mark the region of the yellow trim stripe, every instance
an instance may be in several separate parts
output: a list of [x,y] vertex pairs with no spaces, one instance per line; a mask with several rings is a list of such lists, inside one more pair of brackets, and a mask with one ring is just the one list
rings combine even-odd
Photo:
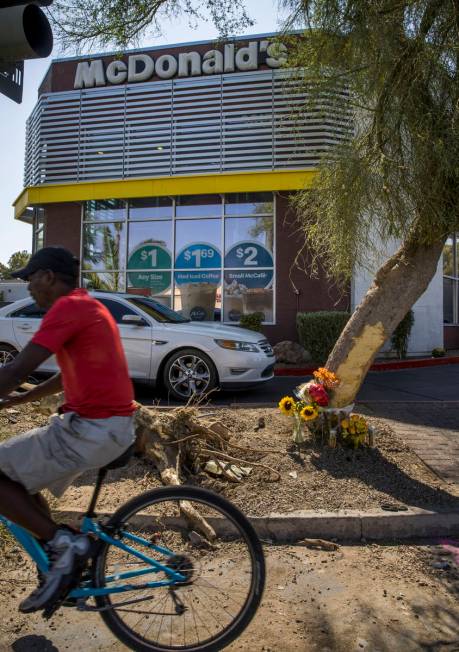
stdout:
[[28,205],[32,206],[66,202],[77,202],[98,199],[116,199],[140,197],[171,196],[216,193],[277,191],[297,190],[311,187],[316,170],[297,170],[258,172],[246,172],[150,178],[146,179],[134,179],[36,186],[25,188],[14,203],[16,219],[20,219]]

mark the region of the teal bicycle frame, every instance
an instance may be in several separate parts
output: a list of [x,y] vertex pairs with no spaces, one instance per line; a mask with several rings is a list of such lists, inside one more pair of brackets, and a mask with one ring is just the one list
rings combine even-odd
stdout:
[[[92,534],[98,539],[114,546],[145,562],[145,567],[135,570],[105,577],[105,583],[110,585],[98,588],[91,586],[91,581],[85,581],[79,586],[71,591],[67,597],[83,601],[91,597],[101,596],[150,588],[172,587],[177,583],[185,581],[185,576],[157,560],[127,545],[120,540],[112,537],[104,531],[100,524],[86,515],[83,520],[81,531],[86,534]],[[36,564],[40,571],[45,572],[49,569],[48,558],[45,551],[38,541],[29,532],[0,515],[0,523],[7,528]],[[143,546],[166,557],[174,557],[175,553],[167,549],[121,529],[120,534],[126,539]],[[167,579],[157,581],[150,581],[137,586],[128,583],[114,586],[109,584],[155,573],[165,572]]]

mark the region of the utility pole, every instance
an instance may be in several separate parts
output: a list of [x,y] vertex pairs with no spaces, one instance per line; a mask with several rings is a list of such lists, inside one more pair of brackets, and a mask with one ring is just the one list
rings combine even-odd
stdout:
[[51,27],[47,18],[41,7],[50,5],[53,0],[37,0],[28,2],[23,0],[0,0],[0,92],[16,102],[21,104],[22,99],[24,68],[24,60],[35,58],[45,58],[50,55],[53,45],[53,37]]

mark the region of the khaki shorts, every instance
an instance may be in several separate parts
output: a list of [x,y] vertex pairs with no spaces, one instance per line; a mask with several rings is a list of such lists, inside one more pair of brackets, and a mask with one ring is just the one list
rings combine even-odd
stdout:
[[104,419],[86,419],[73,412],[51,417],[48,425],[32,430],[10,439],[0,445],[0,471],[12,480],[21,483],[30,494],[34,494],[46,488],[57,497],[61,496],[77,477],[86,471],[102,467],[119,457],[134,441],[134,416],[126,417],[116,416]]

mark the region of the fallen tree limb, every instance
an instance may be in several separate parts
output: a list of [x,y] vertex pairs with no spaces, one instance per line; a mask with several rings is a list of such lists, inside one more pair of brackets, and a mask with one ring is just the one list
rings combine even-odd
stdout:
[[[191,405],[169,411],[163,411],[138,405],[135,417],[136,442],[135,446],[136,454],[152,461],[157,469],[162,483],[167,486],[179,486],[188,472],[203,472],[206,464],[210,459],[230,461],[264,469],[269,472],[271,480],[278,481],[281,476],[275,469],[260,462],[254,462],[228,454],[228,448],[250,453],[265,454],[272,453],[281,455],[282,451],[267,449],[255,449],[241,446],[230,441],[232,436],[230,429],[220,421],[208,420],[199,414],[197,408]],[[205,536],[207,540],[212,541],[216,538],[215,531],[195,507],[187,501],[180,501],[180,510],[193,530]],[[63,400],[63,395],[59,394],[41,399],[39,406],[40,413],[48,414],[55,413]]]

